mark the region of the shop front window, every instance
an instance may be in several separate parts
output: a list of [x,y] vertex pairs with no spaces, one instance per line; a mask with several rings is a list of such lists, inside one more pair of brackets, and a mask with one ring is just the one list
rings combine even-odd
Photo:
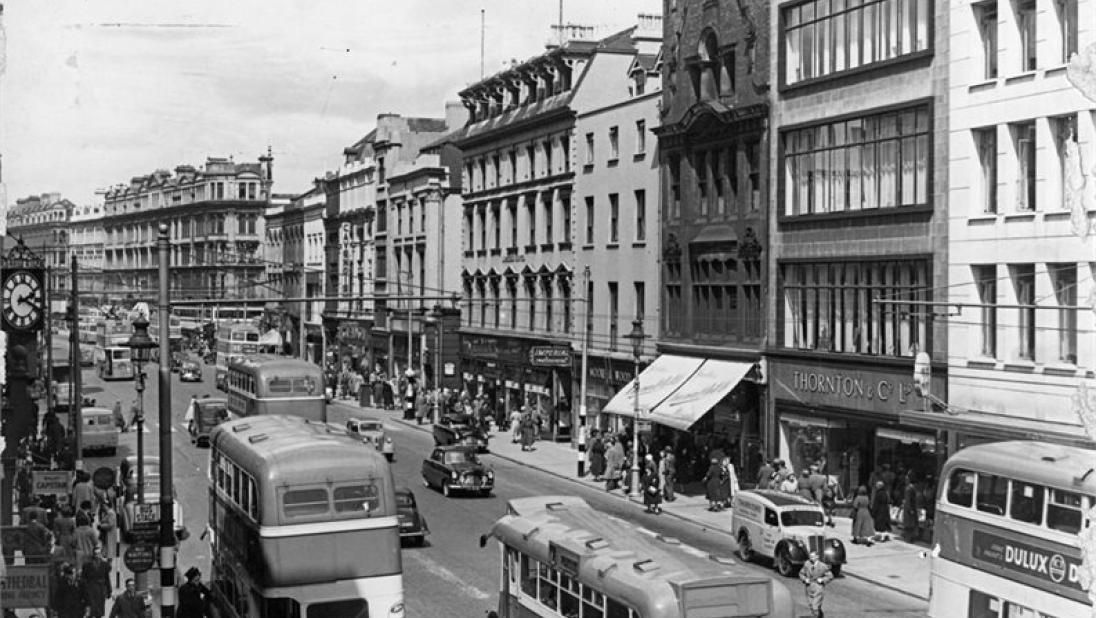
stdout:
[[793,471],[799,471],[808,469],[813,464],[824,459],[826,455],[826,441],[827,427],[816,425],[808,425],[785,421],[785,433],[788,438],[790,457],[788,463]]

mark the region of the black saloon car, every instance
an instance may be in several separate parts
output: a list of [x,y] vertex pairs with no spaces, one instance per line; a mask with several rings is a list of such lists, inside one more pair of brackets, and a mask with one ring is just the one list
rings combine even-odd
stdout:
[[189,424],[188,428],[191,438],[191,442],[197,446],[210,446],[210,435],[212,429],[229,418],[226,404],[228,400],[221,398],[204,398],[197,401],[197,409],[193,420]]
[[418,546],[422,546],[429,531],[425,517],[419,512],[414,494],[408,487],[396,487],[395,493],[400,535],[401,540],[406,539]]
[[447,424],[436,424],[433,428],[434,443],[439,446],[458,445],[472,447],[478,452],[487,452],[489,435],[476,425],[461,423],[451,423]]
[[422,466],[422,476],[424,485],[428,488],[439,487],[444,495],[448,497],[454,492],[459,491],[479,494],[485,496],[489,495],[493,488],[494,472],[478,460],[474,447],[455,445],[435,447],[429,457],[424,460]]

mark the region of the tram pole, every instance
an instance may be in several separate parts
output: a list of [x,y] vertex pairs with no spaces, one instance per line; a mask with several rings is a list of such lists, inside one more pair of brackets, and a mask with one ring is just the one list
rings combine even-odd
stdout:
[[158,316],[160,333],[159,342],[160,361],[158,367],[160,472],[161,478],[160,509],[160,532],[161,618],[175,618],[175,561],[176,553],[174,531],[172,449],[170,346],[169,249],[168,226],[161,222],[157,241],[159,284]]

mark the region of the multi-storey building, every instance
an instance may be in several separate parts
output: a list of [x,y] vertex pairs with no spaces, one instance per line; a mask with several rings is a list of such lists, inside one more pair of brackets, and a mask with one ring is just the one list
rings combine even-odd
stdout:
[[168,223],[172,270],[169,285],[175,298],[246,299],[266,296],[256,286],[263,276],[259,247],[263,234],[263,214],[269,199],[272,183],[272,157],[268,154],[255,163],[239,163],[223,158],[209,158],[200,169],[187,165],[176,166],[174,173],[164,170],[133,178],[128,185],[117,185],[104,194],[104,280],[108,296],[120,300],[128,294],[150,298],[157,288],[157,256],[156,243],[159,223]]
[[[310,298],[323,296],[324,243],[325,237],[323,216],[326,205],[326,196],[323,180],[317,179],[311,189],[295,197],[283,209],[281,216],[283,260],[282,279],[283,298]],[[314,301],[285,301],[284,341],[295,356],[320,364],[323,354],[324,341],[321,316],[324,303],[322,299]]]
[[1092,161],[1096,160],[1096,111],[1095,92],[1082,93],[1066,76],[1070,56],[1096,43],[1096,32],[1089,26],[1096,17],[1096,2],[1089,0],[1010,2],[968,2],[950,2],[950,46],[968,53],[953,55],[949,67],[949,126],[950,194],[948,318],[947,403],[952,414],[937,417],[948,433],[949,451],[987,439],[1037,439],[1089,445],[1078,412],[1077,388],[1096,371],[1096,314],[1082,306],[1091,293],[1096,267],[1092,230],[1096,216],[1096,185],[1093,181]]
[[30,250],[45,260],[49,273],[47,284],[50,291],[50,312],[54,314],[64,314],[68,301],[57,293],[70,290],[70,222],[75,206],[67,199],[61,197],[59,193],[49,193],[20,199],[7,211],[7,230],[10,235],[20,238]]
[[96,194],[99,199],[93,204],[74,207],[70,220],[70,251],[77,259],[77,283],[81,298],[102,305],[104,291],[102,270],[104,255],[104,235],[102,221],[104,207],[101,200],[103,191]]
[[[639,15],[637,26],[598,44],[590,60],[582,85],[575,93],[570,105],[576,111],[573,147],[575,176],[572,195],[563,197],[561,232],[571,247],[575,272],[568,284],[575,286],[574,299],[589,301],[561,306],[563,323],[577,325],[569,333],[573,350],[582,351],[585,322],[587,355],[586,396],[588,426],[601,428],[619,428],[619,416],[599,415],[610,399],[634,377],[633,347],[627,337],[637,319],[650,341],[659,333],[657,280],[652,276],[657,270],[659,241],[658,232],[658,144],[652,131],[658,126],[661,83],[657,65],[662,37],[662,21],[658,15]],[[581,418],[581,368],[567,391],[575,394]]]
[[888,465],[898,472],[910,470],[923,479],[935,470],[934,457],[943,457],[932,415],[917,414],[930,404],[915,391],[913,373],[916,355],[927,353],[939,387],[946,363],[948,318],[933,304],[947,299],[947,139],[948,3],[941,0],[879,0],[844,3],[796,0],[772,4],[773,104],[771,249],[768,257],[769,319],[766,344],[768,409],[762,434],[766,453],[784,459],[797,472],[817,463],[847,491],[866,483],[876,466]]
[[[664,5],[662,124],[656,129],[660,151],[661,195],[660,330],[657,345],[662,355],[641,376],[641,408],[651,408],[660,425],[690,430],[686,440],[723,450],[747,476],[751,474],[761,433],[762,392],[756,375],[763,341],[769,186],[767,182],[770,74],[769,3],[756,1],[716,2],[697,0],[668,0]],[[677,399],[702,395],[694,405],[679,405]],[[665,380],[675,383],[675,391],[660,390]]]

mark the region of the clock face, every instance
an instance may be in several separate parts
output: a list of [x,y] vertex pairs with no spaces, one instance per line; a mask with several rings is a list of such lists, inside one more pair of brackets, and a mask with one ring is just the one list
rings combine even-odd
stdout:
[[14,271],[5,277],[2,290],[2,312],[4,320],[10,328],[21,330],[29,330],[37,326],[42,316],[43,306],[43,296],[39,278],[27,271]]

